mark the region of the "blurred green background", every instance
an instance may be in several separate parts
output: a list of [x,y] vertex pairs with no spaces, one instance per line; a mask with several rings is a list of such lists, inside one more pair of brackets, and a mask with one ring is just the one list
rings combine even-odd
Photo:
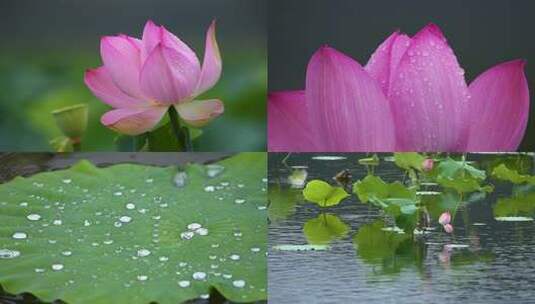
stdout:
[[83,82],[84,70],[101,65],[99,46],[101,36],[123,33],[140,38],[145,22],[149,19],[163,25],[194,49],[201,61],[204,53],[205,33],[212,19],[217,19],[217,38],[223,57],[223,74],[217,85],[199,98],[219,98],[225,103],[225,114],[202,129],[205,133],[194,143],[196,151],[266,151],[266,96],[267,78],[266,5],[265,0],[157,0],[150,1],[134,0],[95,1],[63,0],[34,1],[30,0],[8,0],[0,2],[0,23],[4,29],[0,50],[0,151],[52,151],[49,140],[61,135],[50,112],[61,107],[87,102],[89,109],[89,125],[81,148],[86,151],[112,151],[118,149],[117,139],[118,134],[99,124],[100,116],[111,108],[95,98]]

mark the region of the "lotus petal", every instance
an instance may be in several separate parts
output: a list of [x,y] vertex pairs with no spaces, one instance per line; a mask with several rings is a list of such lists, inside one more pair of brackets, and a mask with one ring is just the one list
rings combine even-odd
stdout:
[[317,150],[313,142],[311,130],[309,124],[304,91],[287,91],[283,92],[270,93],[268,96],[268,150],[271,152],[304,152]]
[[471,96],[469,113],[471,125],[470,134],[467,150],[472,151],[516,151],[525,133],[529,112],[529,91],[527,82],[524,72],[525,60],[516,60],[497,65],[483,73],[472,82],[469,87]]
[[467,86],[464,79],[464,72],[460,67],[456,58],[437,25],[429,24],[412,38],[410,45],[401,60],[393,78],[389,92],[389,99],[393,108],[398,143],[397,150],[402,151],[464,151],[468,139],[469,125],[466,117],[469,95]]
[[182,103],[175,105],[175,107],[181,118],[187,123],[192,126],[197,127],[201,127],[205,125],[212,120],[220,115],[224,112],[224,106],[221,100],[214,99],[209,100],[197,100],[190,102]]
[[166,112],[167,107],[163,106],[156,106],[158,107],[136,108],[115,109],[105,113],[101,118],[101,123],[106,126],[120,133],[128,135],[138,135],[151,130],[156,126]]
[[313,55],[308,65],[306,80],[306,94],[307,108],[310,119],[310,125],[313,129],[314,140],[317,144],[319,149],[326,152],[333,151],[339,152],[360,151],[392,151],[395,143],[393,120],[389,104],[379,85],[356,61],[329,47],[323,47]]
[[94,69],[89,69],[85,72],[84,79],[85,84],[90,88],[94,95],[107,104],[115,108],[137,107],[147,105],[146,101],[136,99],[126,94],[117,87],[114,83],[106,68],[104,66]]
[[219,79],[221,74],[222,68],[222,62],[220,53],[218,45],[216,40],[216,36],[215,25],[215,19],[210,26],[206,34],[205,53],[199,80],[197,87],[195,91],[195,95],[198,95],[206,91],[215,85]]

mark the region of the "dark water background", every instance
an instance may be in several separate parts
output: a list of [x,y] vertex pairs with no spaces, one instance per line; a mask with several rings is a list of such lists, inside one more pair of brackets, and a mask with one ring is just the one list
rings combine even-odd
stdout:
[[[352,229],[344,239],[332,241],[330,251],[283,251],[272,249],[277,245],[305,245],[307,241],[302,230],[305,222],[318,216],[322,211],[317,205],[298,200],[294,208],[281,208],[286,211],[271,214],[269,230],[269,290],[269,303],[476,303],[535,303],[535,222],[495,222],[492,207],[498,198],[511,197],[512,185],[489,180],[497,187],[486,199],[472,203],[458,210],[454,223],[455,231],[451,236],[438,229],[412,242],[387,258],[363,258],[351,239],[361,227],[383,217],[378,209],[358,202],[355,194],[335,207],[326,208],[325,212],[336,215]],[[292,154],[287,161],[288,165],[308,166],[308,179],[322,179],[328,181],[342,169],[349,169],[353,176],[353,182],[366,176],[366,169],[356,161],[365,155],[347,155],[347,160],[324,161],[311,159],[316,154]],[[282,184],[290,171],[280,163],[286,154],[271,154],[269,160],[270,187],[289,186]],[[389,182],[400,180],[403,174],[393,163],[383,161],[374,173]],[[478,159],[477,163],[482,165],[517,156],[469,155],[468,160]],[[453,249],[449,260],[444,257],[444,244],[464,244],[470,246],[466,249]],[[533,160],[528,156],[523,156],[528,166],[525,171],[533,172]]]

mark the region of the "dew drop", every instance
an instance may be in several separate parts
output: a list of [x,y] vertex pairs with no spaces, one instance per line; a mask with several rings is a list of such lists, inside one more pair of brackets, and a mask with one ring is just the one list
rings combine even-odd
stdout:
[[260,252],[260,248],[256,247],[254,247],[250,249],[252,253],[253,252],[255,253]]
[[169,260],[169,258],[165,256],[161,256],[160,258],[159,256],[159,261],[160,261],[164,262]]
[[31,221],[37,221],[41,219],[41,216],[38,214],[31,214],[27,216],[27,219]]
[[37,273],[41,273],[45,272],[45,269],[41,268],[36,268],[33,270]]
[[119,219],[120,222],[124,223],[128,223],[132,221],[132,218],[128,216],[121,216]]
[[7,249],[0,249],[0,259],[10,259],[15,258],[19,256],[20,256],[20,251]]
[[138,275],[137,278],[138,281],[146,281],[148,278],[148,276],[144,275]]
[[153,183],[153,179],[152,178],[148,178],[144,181],[147,183]]
[[61,181],[65,184],[69,184],[73,181],[70,179],[64,179]]
[[205,165],[206,171],[206,173],[208,177],[212,178],[217,176],[223,172],[225,168],[223,166],[215,164]]
[[244,280],[237,280],[233,281],[233,286],[239,288],[243,288],[245,285],[246,284]]
[[194,236],[194,232],[190,231],[185,231],[187,232],[182,232],[180,235],[181,239],[185,240],[189,240],[193,238]]
[[240,260],[240,256],[236,254],[234,254],[230,256],[230,259],[235,261]]
[[124,194],[122,192],[118,191],[119,192],[115,192],[114,195],[115,196],[121,196]]
[[62,225],[62,221],[60,220],[55,220],[54,219],[53,224],[58,226],[61,225]]
[[186,172],[182,171],[177,173],[174,178],[174,182],[176,187],[181,188],[185,186],[187,181],[187,179],[188,177]]
[[129,204],[126,204],[126,209],[131,210],[135,209],[135,204],[131,203],[127,203]]
[[204,272],[196,272],[194,273],[193,273],[192,277],[194,278],[192,279],[199,280],[204,280],[206,277],[206,273]]
[[199,235],[204,236],[208,235],[208,229],[204,228],[200,228],[196,230],[195,233],[197,233]]
[[71,256],[72,255],[72,251],[62,251],[62,253],[61,254],[65,256]]
[[91,225],[91,222],[87,220],[84,220],[84,226],[86,226],[86,227]]
[[204,189],[205,192],[213,192],[215,191],[215,187],[213,186],[206,186]]
[[12,236],[13,239],[25,239],[27,238],[27,234],[23,232],[15,232]]
[[139,257],[143,257],[147,256],[151,254],[150,250],[146,249],[139,249],[137,252],[137,256]]
[[241,204],[245,203],[245,199],[235,199],[234,203],[235,202],[237,204]]
[[209,299],[210,297],[210,295],[208,294],[202,294],[198,297],[200,297],[200,299]]
[[63,269],[64,267],[64,265],[62,264],[54,264],[51,266],[52,270],[57,271],[59,271]]
[[202,227],[202,225],[198,223],[192,223],[188,225],[187,224],[187,229],[192,230],[196,230]]
[[180,287],[185,288],[189,287],[191,285],[190,281],[184,280],[183,281],[179,281],[178,284]]

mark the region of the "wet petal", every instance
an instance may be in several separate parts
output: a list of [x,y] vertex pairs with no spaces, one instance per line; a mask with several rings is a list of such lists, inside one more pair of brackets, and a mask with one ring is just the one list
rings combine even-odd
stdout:
[[204,59],[200,76],[195,93],[196,96],[206,91],[215,85],[219,79],[221,74],[222,66],[222,62],[217,41],[216,42],[215,19],[210,26],[207,33],[206,38]]
[[182,119],[187,123],[192,126],[197,127],[201,127],[205,125],[215,118],[222,114],[224,111],[224,107],[223,103],[219,100],[215,99],[209,100],[196,100],[191,102],[181,103],[174,106]]
[[160,106],[158,107],[153,107],[134,109],[135,108],[121,109],[116,109],[105,113],[101,118],[101,123],[106,126],[120,133],[128,135],[138,135],[151,130],[159,122],[166,111],[168,107]]
[[101,56],[106,68],[117,87],[127,94],[135,98],[143,99],[143,95],[141,92],[139,85],[139,77],[141,65],[140,50],[140,43],[137,39],[123,35],[118,36],[106,36],[101,39]]
[[472,97],[470,101],[471,129],[467,151],[516,151],[525,133],[529,112],[529,91],[527,82],[524,72],[525,60],[516,60],[497,65],[478,76],[469,86],[470,93]]
[[136,99],[126,94],[122,91],[114,84],[112,79],[105,67],[101,67],[94,69],[89,69],[85,72],[84,79],[85,84],[86,84],[95,96],[104,102],[115,108],[125,108],[146,105],[145,101]]
[[271,152],[304,152],[317,150],[313,142],[308,120],[304,91],[289,91],[285,92],[277,92],[268,94],[268,150]]
[[468,123],[464,117],[467,109],[468,91],[464,78],[464,72],[460,67],[455,56],[438,27],[432,24],[423,29],[412,38],[410,46],[403,56],[392,80],[389,95],[396,123],[396,131],[398,142],[397,150],[408,151],[463,151],[466,147],[468,136]]
[[162,44],[158,44],[152,51],[144,64],[140,74],[140,83],[143,93],[147,96],[161,103],[170,104],[176,103],[183,100],[192,94],[197,82],[199,72],[195,67],[191,65],[190,60],[177,51]]
[[356,61],[329,47],[323,47],[314,54],[308,65],[306,80],[306,94],[307,108],[310,118],[310,125],[314,131],[314,140],[322,151],[392,151],[394,147],[394,129],[390,107],[379,85]]
[[409,46],[411,39],[406,35],[395,32],[386,39],[377,49],[372,55],[364,69],[375,79],[379,82],[384,93],[387,97],[390,86],[392,76],[393,76],[403,55]]

